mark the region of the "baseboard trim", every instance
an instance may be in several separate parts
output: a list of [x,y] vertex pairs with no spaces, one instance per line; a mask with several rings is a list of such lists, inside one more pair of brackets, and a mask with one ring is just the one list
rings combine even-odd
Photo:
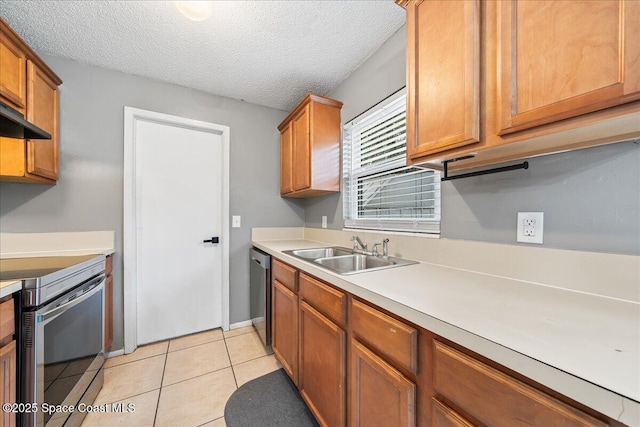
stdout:
[[[229,325],[229,330],[232,330],[252,325],[252,321],[250,320],[234,323]],[[125,354],[124,349],[120,349],[118,350],[111,351],[105,353],[105,358],[107,359],[113,357],[119,356]]]
[[118,350],[112,351],[105,353],[105,357],[106,359],[118,356],[124,355],[124,349],[120,349]]
[[231,324],[230,325],[229,329],[231,330],[240,328],[253,325],[251,320],[247,320],[245,321],[239,322]]

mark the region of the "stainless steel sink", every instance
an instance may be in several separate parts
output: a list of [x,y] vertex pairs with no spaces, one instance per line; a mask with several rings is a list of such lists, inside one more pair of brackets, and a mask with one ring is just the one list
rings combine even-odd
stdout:
[[284,251],[284,253],[290,254],[296,256],[300,258],[309,259],[315,260],[315,259],[331,257],[338,256],[349,255],[354,252],[350,249],[339,247],[327,247],[325,248],[319,248],[303,249]]
[[292,250],[283,251],[283,252],[308,261],[311,261],[323,268],[345,275],[378,270],[414,264],[418,262],[399,258],[378,256],[354,253],[353,250],[341,247],[329,247],[325,248],[319,248]]

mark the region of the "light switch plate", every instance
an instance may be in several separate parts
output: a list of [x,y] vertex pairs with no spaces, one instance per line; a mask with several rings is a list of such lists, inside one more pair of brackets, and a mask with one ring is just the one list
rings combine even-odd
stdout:
[[322,216],[322,228],[327,228],[327,216]]
[[518,212],[517,219],[517,242],[530,243],[543,244],[544,216],[544,212]]
[[233,216],[232,217],[232,228],[240,228],[241,226],[241,216],[237,216],[235,215]]

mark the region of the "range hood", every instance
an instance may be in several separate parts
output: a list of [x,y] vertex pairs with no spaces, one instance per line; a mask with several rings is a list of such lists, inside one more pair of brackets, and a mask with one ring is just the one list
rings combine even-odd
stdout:
[[21,139],[51,139],[51,135],[33,124],[25,120],[23,115],[19,112],[0,101],[0,136]]

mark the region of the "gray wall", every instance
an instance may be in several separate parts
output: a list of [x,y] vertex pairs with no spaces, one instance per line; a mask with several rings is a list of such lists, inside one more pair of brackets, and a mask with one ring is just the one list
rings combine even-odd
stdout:
[[[405,27],[403,26],[391,37],[371,56],[346,79],[331,92],[327,96],[343,102],[341,113],[342,124],[346,123],[406,85],[405,47]],[[305,199],[305,226],[320,228],[323,215],[327,217],[328,228],[339,229],[343,228],[342,193]]]
[[[515,244],[517,212],[545,212],[544,247],[640,255],[640,146],[630,142],[622,143],[531,159],[528,170],[465,179],[443,183],[441,192],[442,202],[441,237]],[[405,28],[403,27],[328,96],[344,102],[342,117],[344,123],[405,85]],[[327,215],[329,228],[339,229],[343,228],[342,200],[340,195],[329,195],[306,200],[305,226],[320,228],[322,215]]]
[[529,159],[529,169],[446,182],[442,184],[442,210],[441,233],[443,237],[515,244],[517,212],[544,212],[544,247],[640,255],[640,145],[632,142],[624,142],[611,145]]
[[116,252],[114,259],[114,349],[123,348],[122,303],[123,153],[123,109],[125,105],[229,126],[231,151],[230,180],[230,215],[242,215],[242,227],[230,229],[230,322],[234,323],[249,319],[248,273],[248,255],[251,226],[302,226],[304,222],[304,208],[301,201],[284,199],[279,196],[279,134],[276,127],[285,116],[285,112],[131,75],[82,64],[69,60],[43,55],[44,59],[64,82],[60,89],[60,179],[56,186],[6,183],[0,183],[0,229],[4,232],[36,232],[116,230]]

